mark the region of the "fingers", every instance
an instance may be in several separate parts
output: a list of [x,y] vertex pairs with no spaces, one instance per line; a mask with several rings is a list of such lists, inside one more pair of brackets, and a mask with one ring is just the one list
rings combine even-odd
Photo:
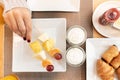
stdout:
[[31,17],[30,16],[26,16],[24,17],[24,21],[26,28],[26,32],[27,30],[26,34],[26,38],[29,43],[31,41],[32,29],[32,24]]
[[[18,11],[14,11],[16,12],[13,12],[13,14],[15,18],[18,28],[23,38],[27,37],[26,36],[26,28],[24,23],[23,18],[21,15]],[[17,16],[17,17],[16,18],[16,16]]]
[[31,15],[28,9],[24,8],[15,8],[9,11],[4,14],[4,19],[6,23],[7,25],[8,23],[9,28],[16,33],[22,37],[23,37],[24,40],[28,39],[27,40],[29,43],[31,41],[32,27]]
[[11,31],[12,29],[12,28],[7,16],[7,15],[2,16],[4,17],[5,24],[6,23],[9,27]]
[[25,41],[26,39],[29,43],[31,41],[32,29],[32,24],[30,12],[26,9],[24,9],[24,13],[23,11],[22,16],[21,14],[17,9],[14,13],[14,16],[18,16],[16,18],[17,24],[19,28],[20,32],[21,32],[24,39]]
[[16,21],[12,13],[13,12],[9,12],[5,14],[4,17],[6,23],[10,29],[20,36],[22,36],[21,33],[20,33],[16,23]]

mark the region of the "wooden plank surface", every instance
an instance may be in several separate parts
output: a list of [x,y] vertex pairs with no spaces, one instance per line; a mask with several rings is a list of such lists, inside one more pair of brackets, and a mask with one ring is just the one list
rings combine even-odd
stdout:
[[[93,33],[92,32],[93,29],[91,21],[92,11],[92,0],[81,0],[81,7],[80,12],[76,13],[62,12],[33,12],[33,18],[66,18],[67,20],[67,28],[73,25],[80,25],[84,27],[84,29],[85,27],[88,33],[88,37],[92,37]],[[67,65],[67,72],[61,73],[16,73],[20,78],[22,80],[86,80],[86,67],[85,62],[81,67],[75,68],[71,67]],[[12,72],[12,33],[6,26],[5,31],[5,75],[11,74]],[[85,47],[85,44],[82,46]],[[87,7],[86,5],[87,3]]]
[[[83,5],[87,2],[85,0],[83,0],[81,3],[81,11],[83,12],[75,13],[70,13],[54,12],[38,12],[40,13],[36,12],[33,12],[33,18],[44,18],[53,17],[51,18],[56,17],[66,17],[67,19],[67,23],[68,21],[67,26],[70,27],[72,25],[76,24],[84,26],[87,30],[88,34],[88,37],[92,37],[92,35],[90,34],[89,34],[91,30],[88,30],[93,28],[88,28],[91,27],[92,27],[90,20],[91,20],[91,16],[92,12],[91,13],[92,0],[88,0],[89,3],[86,3],[89,5],[87,6]],[[36,72],[34,76],[33,73],[16,73],[21,76],[23,80],[27,78],[26,77],[27,75],[28,79],[32,79],[32,78],[28,76],[31,75],[34,79],[36,75],[36,78],[41,77],[41,79],[51,79],[56,78],[56,80],[64,80],[69,79],[74,80],[72,79],[77,80],[85,80],[85,64],[80,68],[76,68],[78,69],[70,68],[72,67],[68,66],[68,71],[65,73],[59,73],[61,74],[57,73],[52,74],[46,73],[48,74],[44,73],[40,73],[38,76],[38,72],[37,74]],[[11,63],[12,59],[12,55],[11,57],[12,53],[12,32],[7,28],[6,27],[5,34],[6,32],[5,43],[6,41],[5,46],[5,54],[7,55],[9,53],[11,54],[7,57],[6,57],[5,61],[11,60],[10,61]],[[93,3],[93,9],[95,10],[96,7],[100,4],[106,1],[109,1],[107,0],[94,0]],[[4,67],[6,68],[4,69],[9,68],[7,72],[7,70],[5,71],[6,73],[5,72],[6,75],[11,73],[11,66],[12,64],[7,63],[4,65],[8,65]],[[3,26],[0,29],[0,36],[1,34],[0,39],[1,40],[0,42],[3,42],[4,29],[3,25],[0,25],[1,26]],[[98,33],[94,28],[93,30],[93,36],[93,37],[97,38],[95,37],[99,38],[104,37]],[[0,59],[2,59],[0,63],[3,64],[3,53],[0,57]],[[1,45],[0,48],[1,49],[0,52],[2,53],[3,48],[2,46],[4,45]],[[3,76],[3,72],[4,71],[0,72],[1,75],[0,76]],[[3,70],[3,66],[0,66],[1,67],[0,69]],[[1,12],[0,13],[2,13],[2,8],[0,8]],[[71,76],[69,78],[65,77],[67,76]],[[11,47],[10,49],[9,46],[6,45],[10,45]],[[74,76],[75,74],[77,76]],[[64,77],[64,78],[61,77],[65,76]],[[1,17],[0,19],[2,19]],[[72,75],[73,73],[74,75]],[[81,76],[83,77],[80,77]]]
[[1,79],[4,75],[4,23],[2,15],[3,11],[3,9],[0,5],[0,77]]

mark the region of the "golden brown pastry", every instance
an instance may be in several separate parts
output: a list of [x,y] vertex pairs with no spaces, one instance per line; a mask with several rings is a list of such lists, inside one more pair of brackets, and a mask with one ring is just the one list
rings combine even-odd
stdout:
[[120,53],[118,56],[114,58],[110,64],[116,69],[120,66]]
[[108,50],[107,50],[103,53],[102,58],[108,63],[110,63],[114,57],[118,56],[119,52],[117,46],[113,45],[111,46],[110,46]]
[[120,67],[119,67],[116,72],[117,72],[118,80],[120,80]]
[[114,80],[114,71],[113,67],[112,67],[108,64],[103,61],[104,60],[99,59],[98,61],[97,59],[97,66],[96,64],[97,69],[97,73],[100,77],[102,80]]

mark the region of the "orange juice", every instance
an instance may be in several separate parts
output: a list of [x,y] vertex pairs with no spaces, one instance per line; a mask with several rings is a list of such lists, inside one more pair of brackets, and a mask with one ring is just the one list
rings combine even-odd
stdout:
[[18,75],[12,74],[10,75],[9,75],[1,79],[0,80],[21,80],[16,76]]
[[0,6],[0,26],[3,25],[4,25],[4,20],[2,14],[3,16],[3,8],[1,3]]
[[0,77],[1,79],[4,75],[4,58],[3,53],[4,55],[3,51],[4,53],[4,22],[2,14],[3,14],[3,8],[1,4],[0,5],[0,45],[1,43],[0,48],[0,66],[1,64],[0,69]]

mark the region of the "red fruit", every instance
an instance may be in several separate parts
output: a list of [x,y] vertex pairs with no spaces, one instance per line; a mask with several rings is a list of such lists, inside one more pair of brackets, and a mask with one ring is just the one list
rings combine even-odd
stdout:
[[62,59],[62,55],[60,53],[56,53],[54,56],[55,59],[58,60]]
[[48,65],[46,68],[46,69],[48,72],[52,72],[54,70],[54,66],[52,65]]

